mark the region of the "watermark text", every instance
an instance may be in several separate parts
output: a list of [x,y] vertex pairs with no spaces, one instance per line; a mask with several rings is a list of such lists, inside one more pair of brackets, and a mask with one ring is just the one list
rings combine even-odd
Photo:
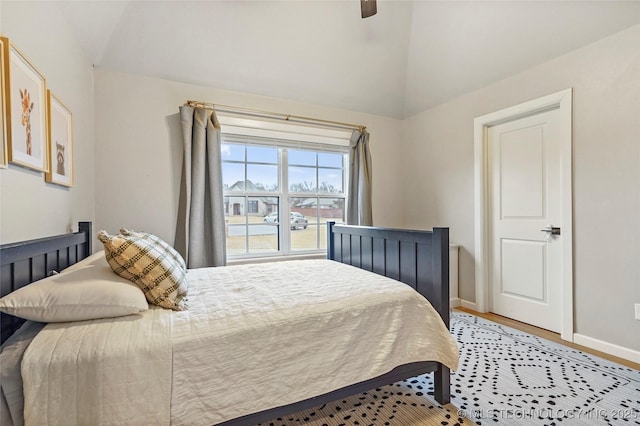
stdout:
[[456,414],[462,418],[468,418],[472,420],[491,419],[556,419],[560,418],[567,419],[607,419],[632,420],[640,419],[640,410],[631,408],[598,409],[578,408],[572,409],[550,408],[516,408],[494,409],[459,409]]

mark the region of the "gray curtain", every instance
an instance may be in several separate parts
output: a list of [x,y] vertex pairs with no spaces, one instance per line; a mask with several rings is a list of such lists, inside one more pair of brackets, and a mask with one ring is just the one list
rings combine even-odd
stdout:
[[350,140],[349,160],[350,164],[349,175],[349,186],[347,204],[347,224],[354,225],[372,226],[372,197],[371,158],[369,150],[369,133],[365,131],[354,130]]
[[214,111],[186,106],[180,106],[180,114],[184,151],[183,174],[183,193],[180,198],[179,215],[183,223],[178,225],[176,240],[182,242],[184,253],[188,268],[196,268],[226,265],[226,240],[221,160],[221,147],[220,126]]

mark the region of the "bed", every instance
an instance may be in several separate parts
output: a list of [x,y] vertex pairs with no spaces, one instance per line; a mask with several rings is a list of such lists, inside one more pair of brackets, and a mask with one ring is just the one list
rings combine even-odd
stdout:
[[[448,246],[448,228],[436,228],[432,231],[414,231],[340,225],[328,223],[327,257],[337,269],[335,275],[337,279],[351,271],[363,274],[362,270],[373,272],[377,278],[368,278],[374,281],[386,277],[405,283],[427,299],[441,318],[443,327],[447,330],[449,325]],[[347,384],[336,380],[323,391],[321,387],[311,391],[311,395],[296,397],[294,401],[279,400],[263,409],[254,406],[237,411],[231,410],[232,417],[220,417],[214,422],[223,425],[249,425],[264,421],[418,375],[430,372],[434,373],[434,397],[441,404],[449,403],[449,381],[450,369],[441,362],[416,360],[401,365],[379,366],[385,370],[365,379],[349,378]],[[60,270],[90,256],[92,235],[91,223],[81,221],[78,232],[65,235],[0,246],[2,296],[34,281],[47,276],[52,270]],[[259,266],[254,265],[249,267],[210,268],[217,271],[206,271],[194,270],[194,276],[205,274],[236,274],[245,268],[253,274],[261,274]],[[1,320],[3,342],[20,327],[22,320],[3,314]],[[328,264],[316,263],[301,264],[322,275]],[[162,325],[162,318],[169,318],[168,313],[161,309],[152,311],[149,315],[160,315],[157,323]],[[167,355],[175,363],[179,356],[175,352]],[[168,377],[169,384],[186,378]],[[112,323],[106,320],[101,322],[102,326],[113,327]],[[171,414],[160,413],[161,418],[171,418]],[[175,315],[167,321],[181,322]],[[336,376],[342,378],[349,371],[342,371]],[[336,287],[330,292],[338,294],[341,287]],[[166,377],[158,382],[160,386],[168,381]],[[392,347],[403,347],[409,344],[398,345],[394,341]],[[404,311],[397,307],[389,311]],[[354,299],[350,303],[355,306],[358,300]],[[56,327],[64,331],[64,324]],[[264,397],[262,391],[256,400]],[[403,324],[401,329],[410,328]],[[181,424],[174,419],[173,424]]]

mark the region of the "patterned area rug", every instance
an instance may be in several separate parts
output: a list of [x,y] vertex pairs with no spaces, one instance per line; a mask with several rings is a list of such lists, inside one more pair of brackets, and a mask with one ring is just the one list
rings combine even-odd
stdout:
[[259,424],[263,426],[275,426],[310,425],[314,426],[395,425],[410,426],[473,425],[473,422],[458,415],[458,409],[451,404],[443,406],[435,402],[433,395],[433,386],[431,378],[426,380],[423,376],[380,388],[328,404],[271,421]]
[[437,404],[433,398],[433,383],[430,375],[421,376],[265,423],[261,426],[281,426],[304,425],[316,426],[387,425],[409,426],[448,425],[640,425],[640,372],[626,367],[466,313],[454,312],[451,318],[451,330],[459,345],[461,354],[460,367],[452,376],[451,403],[444,406]]
[[460,345],[461,355],[460,367],[452,377],[452,401],[459,409],[461,415],[474,420],[477,424],[522,425],[640,425],[640,372],[600,358],[472,315],[457,312],[453,314],[452,331]]

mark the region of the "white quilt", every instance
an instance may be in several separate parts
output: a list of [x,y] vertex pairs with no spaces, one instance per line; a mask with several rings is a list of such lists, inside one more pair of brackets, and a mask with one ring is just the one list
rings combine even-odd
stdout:
[[307,260],[189,270],[189,310],[180,312],[153,309],[143,314],[115,319],[48,325],[28,348],[22,367],[25,390],[26,424],[149,424],[210,425],[246,414],[298,401],[383,374],[398,365],[415,361],[436,360],[456,370],[458,361],[457,345],[431,305],[410,287],[387,278],[328,260]]
[[116,318],[66,323],[50,323],[36,336],[25,353],[21,367],[24,387],[24,416],[26,425],[58,425],[62,426],[81,425],[168,425],[170,416],[171,366],[171,311],[160,308],[154,308],[139,314]]

